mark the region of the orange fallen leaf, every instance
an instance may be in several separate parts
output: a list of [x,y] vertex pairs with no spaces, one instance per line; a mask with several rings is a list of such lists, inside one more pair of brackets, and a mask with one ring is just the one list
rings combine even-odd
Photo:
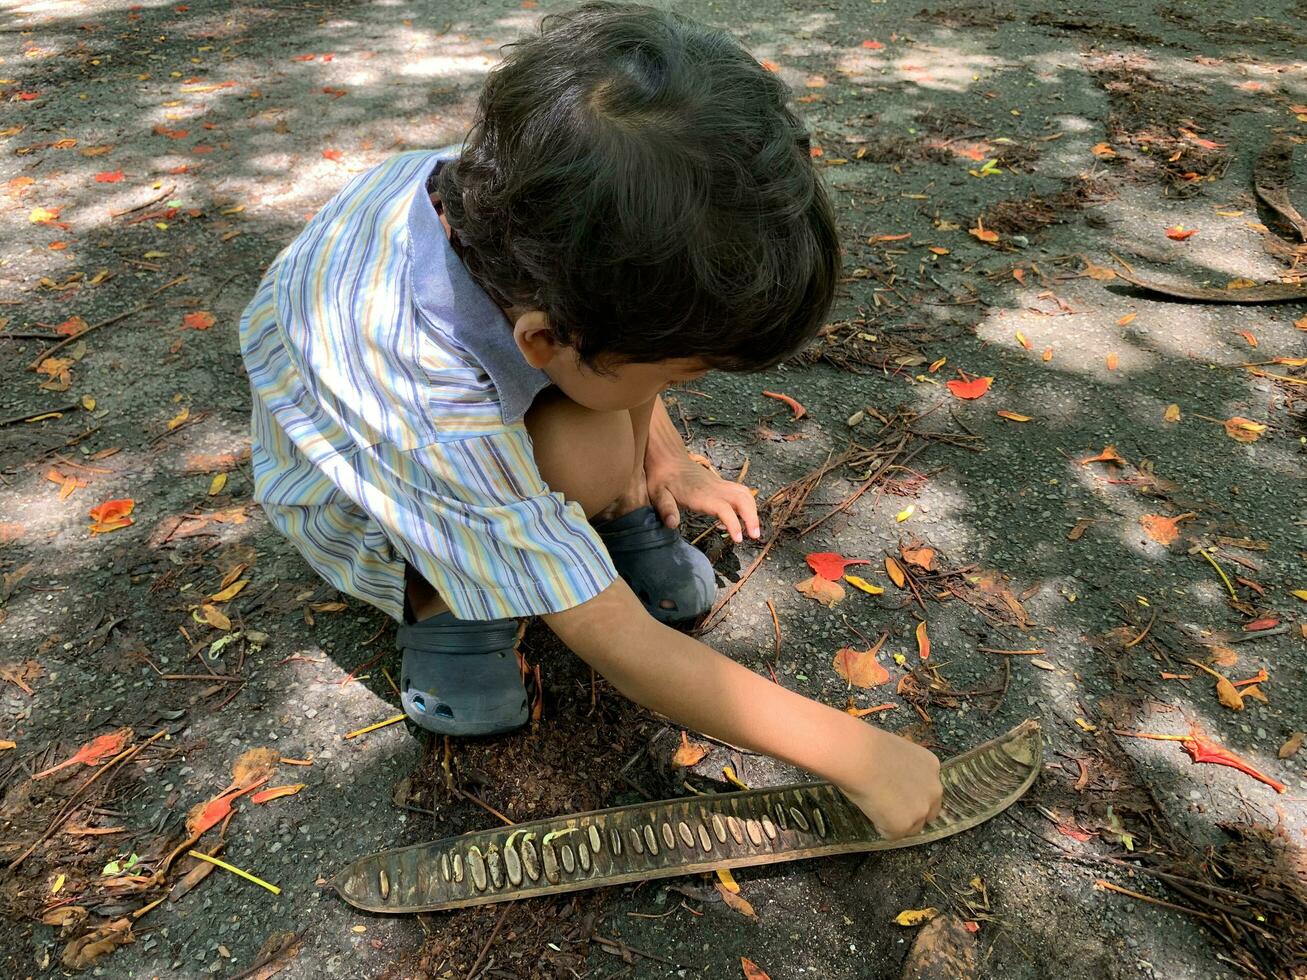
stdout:
[[1201,734],[1196,728],[1192,728],[1187,736],[1161,735],[1149,733],[1123,733],[1140,738],[1180,742],[1182,746],[1190,755],[1195,764],[1204,763],[1221,765],[1233,768],[1250,776],[1268,785],[1278,793],[1285,793],[1286,785],[1264,774],[1218,743]]
[[263,804],[273,800],[298,794],[308,784],[300,783],[271,787],[253,794],[249,798],[252,804]]
[[931,651],[931,642],[927,633],[927,624],[924,620],[919,622],[916,628],[915,633],[920,659],[924,660],[928,659]]
[[1231,438],[1242,443],[1251,443],[1257,441],[1267,429],[1266,425],[1240,416],[1236,416],[1226,420],[1223,424],[1226,434]]
[[1252,620],[1242,626],[1242,632],[1258,632],[1274,628],[1279,625],[1280,620],[1276,617],[1267,616]]
[[1259,345],[1256,336],[1249,331],[1245,330],[1241,330],[1237,332],[1248,344],[1252,348],[1257,348]]
[[203,620],[217,629],[224,631],[230,631],[232,624],[230,618],[224,613],[211,604],[205,603],[200,606],[199,613]]
[[56,326],[54,331],[61,336],[66,337],[76,336],[84,332],[88,328],[88,324],[82,317],[74,315]]
[[166,423],[166,427],[168,431],[173,431],[189,419],[189,409],[184,406],[179,412]]
[[1119,326],[1125,326],[1133,322],[1137,317],[1138,313],[1133,311],[1124,315],[1118,319],[1117,324]]
[[892,557],[886,556],[884,563],[887,574],[893,583],[900,589],[904,588],[906,583],[906,573],[900,564]]
[[877,655],[888,635],[883,634],[870,649],[858,650],[849,647],[841,648],[835,653],[832,664],[837,673],[851,685],[866,688],[882,685],[890,680],[889,672],[877,661]]
[[1053,357],[1053,349],[1050,347],[1045,349],[1042,353],[1041,357],[1042,361],[1046,362],[1050,362]]
[[184,314],[183,319],[183,327],[190,329],[203,331],[208,329],[213,326],[216,320],[213,314],[207,311],[195,311]]
[[869,560],[863,559],[847,559],[836,553],[828,552],[806,554],[805,560],[813,572],[831,581],[838,581],[843,577],[845,568],[851,565],[870,564]]
[[190,811],[187,821],[187,828],[189,836],[197,838],[230,816],[233,812],[232,801],[240,794],[227,792],[206,802],[197,805]]
[[1107,281],[1115,279],[1117,274],[1110,268],[1098,265],[1090,261],[1086,260],[1086,267],[1081,271],[1081,275],[1100,281]]
[[1166,228],[1166,235],[1169,239],[1180,241],[1188,239],[1197,232],[1197,229],[1186,229],[1182,226],[1179,225]]
[[1120,456],[1112,445],[1108,445],[1099,453],[1095,455],[1083,458],[1078,461],[1080,465],[1086,465],[1096,462],[1104,462],[1125,465],[1127,461]]
[[708,746],[698,743],[691,743],[686,732],[681,731],[681,744],[673,755],[672,764],[678,767],[691,767],[698,764],[709,752]]
[[1224,147],[1226,144],[1200,137],[1191,130],[1180,128],[1179,133],[1194,144],[1206,149],[1216,149]]
[[321,152],[323,157],[334,162],[340,162],[343,158],[343,152],[337,149],[325,149]]
[[162,124],[158,124],[152,129],[155,134],[164,136],[170,139],[184,139],[189,135],[189,131],[184,129],[180,130],[173,130],[168,128]]
[[1162,515],[1150,514],[1144,515],[1139,518],[1140,523],[1145,533],[1156,542],[1163,545],[1168,545],[1175,541],[1179,535],[1178,525],[1181,521],[1195,517],[1195,513],[1190,512],[1173,517],[1166,517]]
[[785,394],[776,392],[764,391],[761,393],[766,397],[780,401],[789,407],[793,413],[793,418],[796,420],[803,418],[806,414],[806,409],[795,399]]
[[134,508],[134,500],[127,498],[107,500],[91,509],[89,515],[94,522],[91,527],[92,533],[102,533],[128,526],[133,523],[130,515]]
[[84,745],[70,758],[31,776],[33,780],[41,779],[71,766],[82,764],[93,766],[98,764],[108,757],[119,753],[133,736],[133,729],[123,728],[114,732],[99,736]]
[[862,48],[870,50],[878,50],[882,49],[886,46],[879,41],[867,39],[861,42]]
[[996,414],[1000,417],[1013,422],[1020,423],[1027,423],[1032,421],[1032,417],[1007,410],[999,410]]
[[901,555],[906,563],[920,568],[926,571],[934,570],[936,555],[935,549],[931,547],[918,547],[914,548],[901,548]]
[[883,234],[871,236],[868,240],[868,244],[874,244],[880,242],[890,242],[901,241],[912,237],[912,233],[899,233]]
[[845,596],[845,591],[842,586],[819,575],[814,575],[810,578],[795,584],[795,589],[802,594],[819,602],[828,607],[832,607],[839,603]]
[[1178,404],[1173,403],[1167,406],[1164,412],[1164,421],[1171,423],[1178,422],[1181,418],[1181,411]]
[[122,170],[116,170],[97,173],[94,177],[95,181],[101,183],[116,183],[123,180],[124,174]]
[[[769,976],[748,957],[741,956],[740,959],[741,966],[745,980],[770,980]],[[876,42],[869,42],[863,41],[864,48],[875,43],[878,47],[884,47]]]
[[983,222],[978,219],[975,227],[968,230],[970,234],[979,240],[986,243],[996,243],[1000,240],[1000,236],[996,232],[983,228]]
[[981,397],[991,389],[994,379],[990,376],[965,379],[954,379],[946,382],[946,386],[956,398],[964,400],[973,400]]
[[1108,159],[1118,156],[1112,148],[1107,142],[1101,142],[1091,147],[1091,152],[1097,157],[1101,159]]
[[1119,365],[1119,357],[1117,353],[1113,352],[1106,355],[1106,366],[1109,371],[1114,371],[1118,369]]
[[1293,322],[1293,326],[1300,331],[1307,331],[1307,315],[1304,316]]

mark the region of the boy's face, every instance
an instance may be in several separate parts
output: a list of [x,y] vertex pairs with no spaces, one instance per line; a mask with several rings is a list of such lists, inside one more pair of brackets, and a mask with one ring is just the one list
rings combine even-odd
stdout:
[[572,401],[594,411],[615,411],[632,409],[644,404],[672,385],[696,379],[707,373],[709,367],[697,358],[673,358],[655,362],[622,364],[607,368],[601,373],[581,362],[573,348],[558,343],[541,312],[531,311],[518,316],[514,331],[514,338],[528,363],[546,373],[554,384]]

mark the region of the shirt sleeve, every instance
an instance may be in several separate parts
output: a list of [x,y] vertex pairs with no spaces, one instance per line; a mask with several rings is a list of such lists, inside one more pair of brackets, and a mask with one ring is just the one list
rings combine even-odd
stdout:
[[617,577],[607,550],[579,506],[548,489],[539,473],[525,426],[519,423],[494,433],[435,443],[406,451],[391,447],[373,447],[366,452],[372,471],[365,506],[382,525],[395,548],[439,593],[457,619],[489,619],[531,616],[563,611],[586,602],[607,588]]

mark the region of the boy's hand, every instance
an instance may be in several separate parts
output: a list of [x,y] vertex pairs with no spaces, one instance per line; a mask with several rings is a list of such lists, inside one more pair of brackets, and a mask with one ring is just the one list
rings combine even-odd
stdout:
[[875,737],[870,762],[858,778],[839,787],[872,821],[884,838],[894,839],[914,834],[937,815],[941,805],[943,789],[939,776],[940,762],[932,752],[896,735],[872,728]]
[[667,527],[679,526],[679,507],[717,518],[737,543],[742,541],[744,532],[754,539],[760,535],[757,507],[750,490],[742,484],[725,480],[706,468],[685,457],[680,460],[652,468],[646,465],[647,488],[651,504]]

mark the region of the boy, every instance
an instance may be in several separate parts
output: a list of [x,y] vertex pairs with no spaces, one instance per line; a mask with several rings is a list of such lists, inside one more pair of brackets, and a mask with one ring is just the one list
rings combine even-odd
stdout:
[[676,533],[680,507],[715,516],[737,541],[760,534],[751,494],[691,462],[658,393],[713,369],[756,370],[775,364],[807,342],[826,318],[840,267],[832,210],[810,162],[808,135],[786,104],[788,89],[724,33],[651,8],[603,3],[547,19],[486,81],[474,127],[461,150],[403,153],[352,180],[274,262],[241,322],[242,349],[252,384],[255,495],[274,524],[328,582],[400,620],[401,702],[413,723],[440,734],[487,734],[511,730],[527,721],[526,697],[513,648],[517,618],[536,615],[623,694],[685,726],[794,763],[838,784],[888,837],[915,833],[937,813],[941,795],[936,757],[918,746],[773,684],[665,624],[698,617],[710,607],[716,585],[710,563]]

